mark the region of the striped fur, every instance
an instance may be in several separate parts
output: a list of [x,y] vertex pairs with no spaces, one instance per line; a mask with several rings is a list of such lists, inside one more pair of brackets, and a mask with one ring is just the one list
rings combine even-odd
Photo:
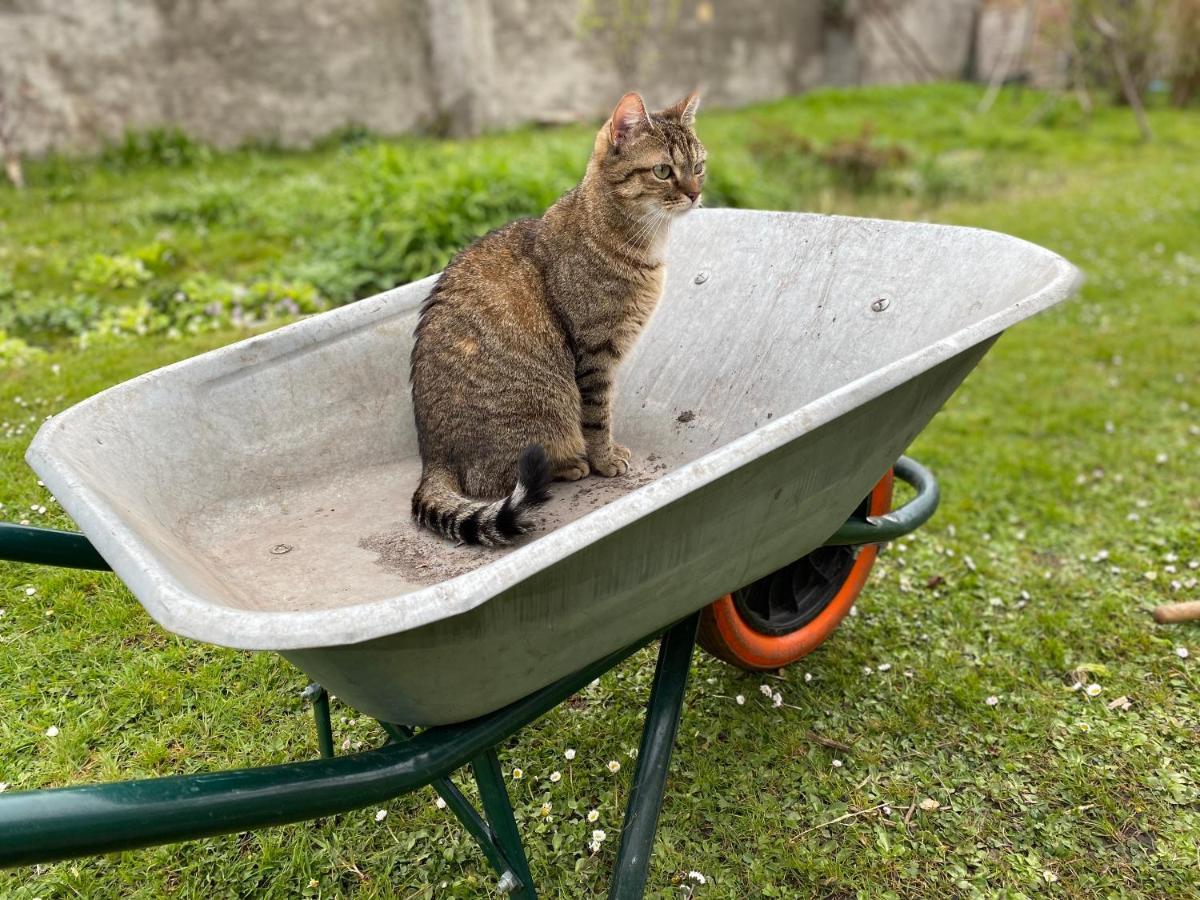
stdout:
[[542,447],[535,445],[526,449],[519,462],[517,484],[507,496],[493,501],[473,500],[463,495],[454,474],[443,468],[426,469],[412,501],[412,512],[418,523],[448,539],[468,544],[503,545],[530,529],[527,512],[550,499],[548,487],[552,479],[547,455]]
[[611,408],[617,367],[643,329],[659,300],[665,277],[664,256],[670,221],[697,205],[704,178],[705,150],[694,134],[695,95],[662,112],[649,113],[638,94],[626,94],[598,133],[583,180],[538,219],[519,220],[476,241],[449,263],[421,310],[411,362],[413,400],[423,472],[412,508],[419,523],[454,541],[502,544],[529,528],[528,510],[546,499],[548,479],[575,480],[592,473],[612,477],[628,471],[630,453],[613,440]]

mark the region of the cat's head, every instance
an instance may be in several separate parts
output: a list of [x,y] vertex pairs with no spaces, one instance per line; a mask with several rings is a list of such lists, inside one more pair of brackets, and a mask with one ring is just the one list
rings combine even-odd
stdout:
[[678,215],[698,206],[706,174],[706,151],[693,130],[700,96],[695,91],[672,107],[656,112],[648,112],[642,99],[637,93],[631,92],[621,98],[612,115],[597,134],[592,161],[593,172],[605,183],[611,196],[625,207],[642,215],[658,212]]

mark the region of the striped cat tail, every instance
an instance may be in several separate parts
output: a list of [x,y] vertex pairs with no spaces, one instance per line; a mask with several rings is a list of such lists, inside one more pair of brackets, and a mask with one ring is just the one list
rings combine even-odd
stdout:
[[418,523],[447,539],[464,543],[493,546],[509,544],[512,538],[527,532],[531,526],[525,513],[550,499],[548,488],[551,481],[549,460],[543,446],[533,445],[523,451],[519,460],[517,484],[508,496],[494,501],[474,500],[463,495],[457,479],[444,468],[426,469],[412,500],[412,512]]

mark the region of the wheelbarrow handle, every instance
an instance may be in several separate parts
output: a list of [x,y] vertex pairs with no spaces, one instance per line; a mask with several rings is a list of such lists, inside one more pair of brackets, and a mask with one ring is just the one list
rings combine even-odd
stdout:
[[0,560],[81,569],[107,571],[111,568],[86,537],[80,533],[5,523],[0,523]]
[[498,710],[467,722],[429,728],[407,741],[349,755],[254,768],[0,794],[0,869],[237,832],[334,815],[389,800],[443,778],[502,742],[659,636],[654,633]]
[[936,512],[940,499],[940,491],[938,483],[932,472],[908,456],[902,456],[893,467],[894,476],[915,488],[917,494],[913,499],[899,508],[880,516],[852,516],[826,541],[826,545],[856,545],[888,542],[910,534],[924,524]]

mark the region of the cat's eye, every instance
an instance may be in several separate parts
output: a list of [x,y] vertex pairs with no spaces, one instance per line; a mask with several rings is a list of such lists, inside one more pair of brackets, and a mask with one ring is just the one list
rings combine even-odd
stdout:
[[660,164],[653,167],[652,172],[659,180],[665,180],[671,176],[671,166],[664,164]]
[[704,172],[705,165],[703,161],[696,163],[694,167],[694,174],[699,175]]

